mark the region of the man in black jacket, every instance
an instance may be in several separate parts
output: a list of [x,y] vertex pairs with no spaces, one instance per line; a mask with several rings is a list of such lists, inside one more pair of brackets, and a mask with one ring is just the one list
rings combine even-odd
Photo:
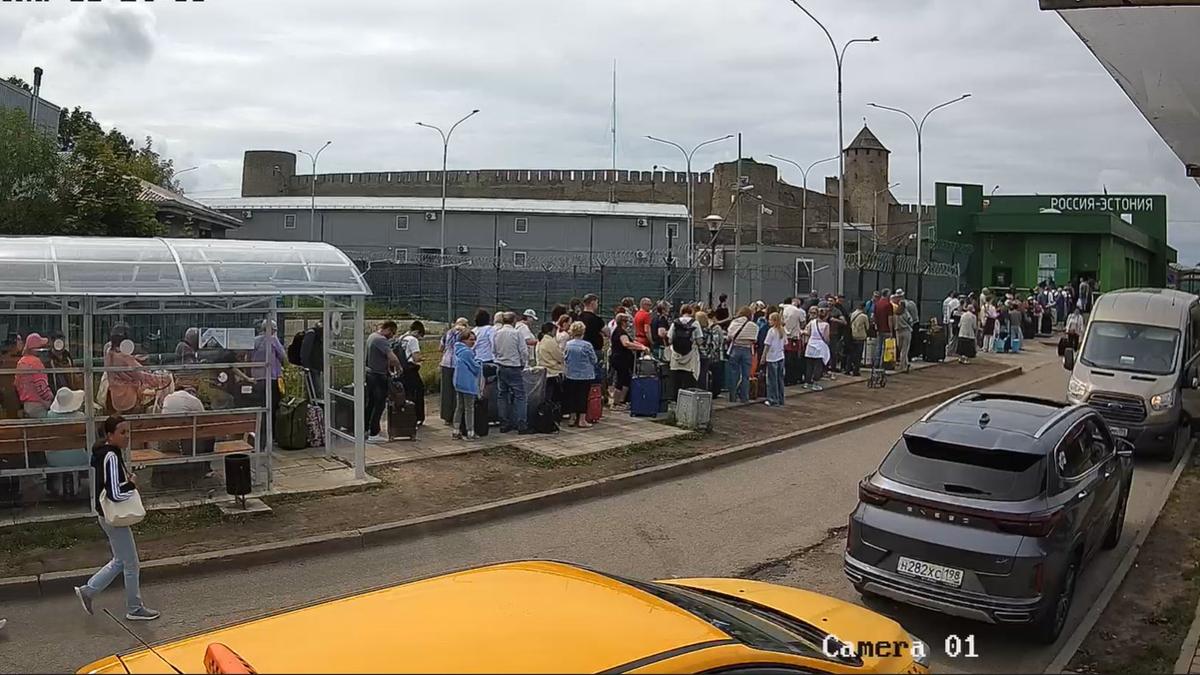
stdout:
[[306,369],[312,378],[315,391],[314,395],[319,398],[324,398],[324,381],[323,325],[316,325],[305,332],[301,347],[301,366]]

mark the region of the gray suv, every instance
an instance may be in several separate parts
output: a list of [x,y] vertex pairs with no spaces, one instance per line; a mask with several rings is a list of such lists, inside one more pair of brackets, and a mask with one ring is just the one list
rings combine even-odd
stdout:
[[1078,572],[1096,551],[1116,547],[1121,535],[1132,476],[1132,449],[1127,442],[1114,438],[1102,416],[1089,407],[1009,394],[971,392],[943,403],[909,428],[874,473],[859,483],[859,504],[850,517],[844,572],[863,595],[876,595],[955,616],[998,624],[1023,624],[1042,642],[1056,641],[1068,616]]

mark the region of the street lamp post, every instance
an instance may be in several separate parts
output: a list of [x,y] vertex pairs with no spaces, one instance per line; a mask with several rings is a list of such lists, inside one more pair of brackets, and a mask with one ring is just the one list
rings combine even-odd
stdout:
[[694,187],[692,179],[692,160],[697,151],[705,146],[734,138],[734,133],[725,136],[705,141],[695,146],[690,152],[677,143],[652,136],[644,137],[649,140],[671,146],[679,150],[685,159],[687,176],[687,187],[688,235],[686,239],[687,250],[689,251],[689,260],[694,246]]
[[[475,109],[451,126],[449,132],[445,132],[439,127],[421,122],[416,122],[417,125],[437,131],[442,138],[443,146],[443,162],[441,176],[440,242],[439,268],[445,266],[446,234],[447,169],[448,159],[448,147],[452,134],[457,127],[471,117],[480,112],[479,108]],[[452,293],[451,284],[448,275],[446,286],[446,312],[448,326],[454,322],[452,303]]]
[[844,248],[845,218],[845,153],[843,107],[843,70],[845,54],[850,45],[857,43],[872,43],[880,41],[878,37],[850,39],[839,50],[836,42],[827,28],[807,9],[796,0],[789,0],[821,28],[827,37],[834,52],[837,69],[837,76],[839,168],[838,199],[839,223],[838,246],[838,256],[836,268],[836,287],[838,295],[842,295],[844,291],[845,252]]
[[711,236],[709,265],[710,273],[710,286],[708,294],[708,307],[712,309],[713,305],[715,280],[715,250],[718,235],[725,219],[719,215],[714,214],[706,217],[705,222]]
[[868,106],[901,114],[908,118],[914,125],[917,136],[918,174],[918,194],[916,253],[918,269],[920,269],[923,216],[923,132],[924,124],[932,113],[938,110],[971,97],[971,93],[966,93],[956,98],[935,106],[926,112],[919,123],[914,116],[902,109],[872,103]]
[[802,215],[802,224],[801,243],[802,247],[806,247],[807,217],[807,208],[808,176],[810,171],[818,165],[836,160],[839,157],[832,157],[816,161],[805,168],[795,161],[776,155],[770,154],[768,157],[791,164],[801,171],[803,180],[802,203],[801,213]]
[[317,172],[317,162],[322,152],[331,145],[332,141],[328,141],[314,154],[298,149],[298,153],[306,156],[311,160],[312,166],[311,192],[310,211],[310,240],[315,241],[316,237],[315,226],[315,199]]

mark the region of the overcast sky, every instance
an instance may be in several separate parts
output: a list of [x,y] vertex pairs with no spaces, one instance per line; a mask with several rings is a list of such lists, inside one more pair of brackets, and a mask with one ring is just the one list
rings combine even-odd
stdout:
[[[683,170],[678,152],[643,139],[649,133],[689,145],[729,133],[744,133],[744,155],[764,161],[770,152],[808,163],[837,153],[833,52],[821,31],[787,0],[207,0],[202,3],[49,2],[0,4],[0,74],[30,78],[35,64],[46,68],[42,96],[61,106],[82,105],[131,136],[149,136],[180,168],[201,167],[180,177],[191,195],[237,195],[244,149],[316,149],[327,139],[335,142],[321,157],[321,173],[438,168],[441,142],[434,132],[413,125],[419,120],[448,125],[475,107],[483,111],[457,131],[451,149],[451,168],[602,168],[610,166],[611,69],[616,58],[619,72],[619,166],[647,170],[656,163]],[[973,98],[934,114],[925,133],[926,202],[936,180],[1000,185],[1000,194],[1086,192],[1167,193],[1172,221],[1171,240],[1184,264],[1200,261],[1200,188],[1084,45],[1055,13],[1040,12],[1034,0],[806,0],[840,40],[879,35],[879,44],[853,46],[847,58],[845,115],[848,143],[865,118],[892,152],[891,175],[900,201],[916,202],[915,133],[906,118],[866,107],[868,101],[909,109],[915,114],[967,91]],[[735,145],[727,143],[700,151],[697,167],[736,157]],[[783,167],[784,179],[799,184],[799,172]]]

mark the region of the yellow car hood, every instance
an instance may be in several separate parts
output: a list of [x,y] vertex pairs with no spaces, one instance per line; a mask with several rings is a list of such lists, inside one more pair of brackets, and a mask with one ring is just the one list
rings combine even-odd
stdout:
[[[861,642],[901,642],[905,647],[905,656],[898,658],[877,658],[864,654],[859,654],[867,670],[882,672],[906,672],[913,662],[907,648],[912,637],[899,623],[864,607],[821,594],[790,587],[748,580],[724,578],[664,579],[660,583],[703,590],[738,598],[782,612],[827,633],[834,635],[842,642],[852,645]],[[879,670],[882,665],[892,667]]]

